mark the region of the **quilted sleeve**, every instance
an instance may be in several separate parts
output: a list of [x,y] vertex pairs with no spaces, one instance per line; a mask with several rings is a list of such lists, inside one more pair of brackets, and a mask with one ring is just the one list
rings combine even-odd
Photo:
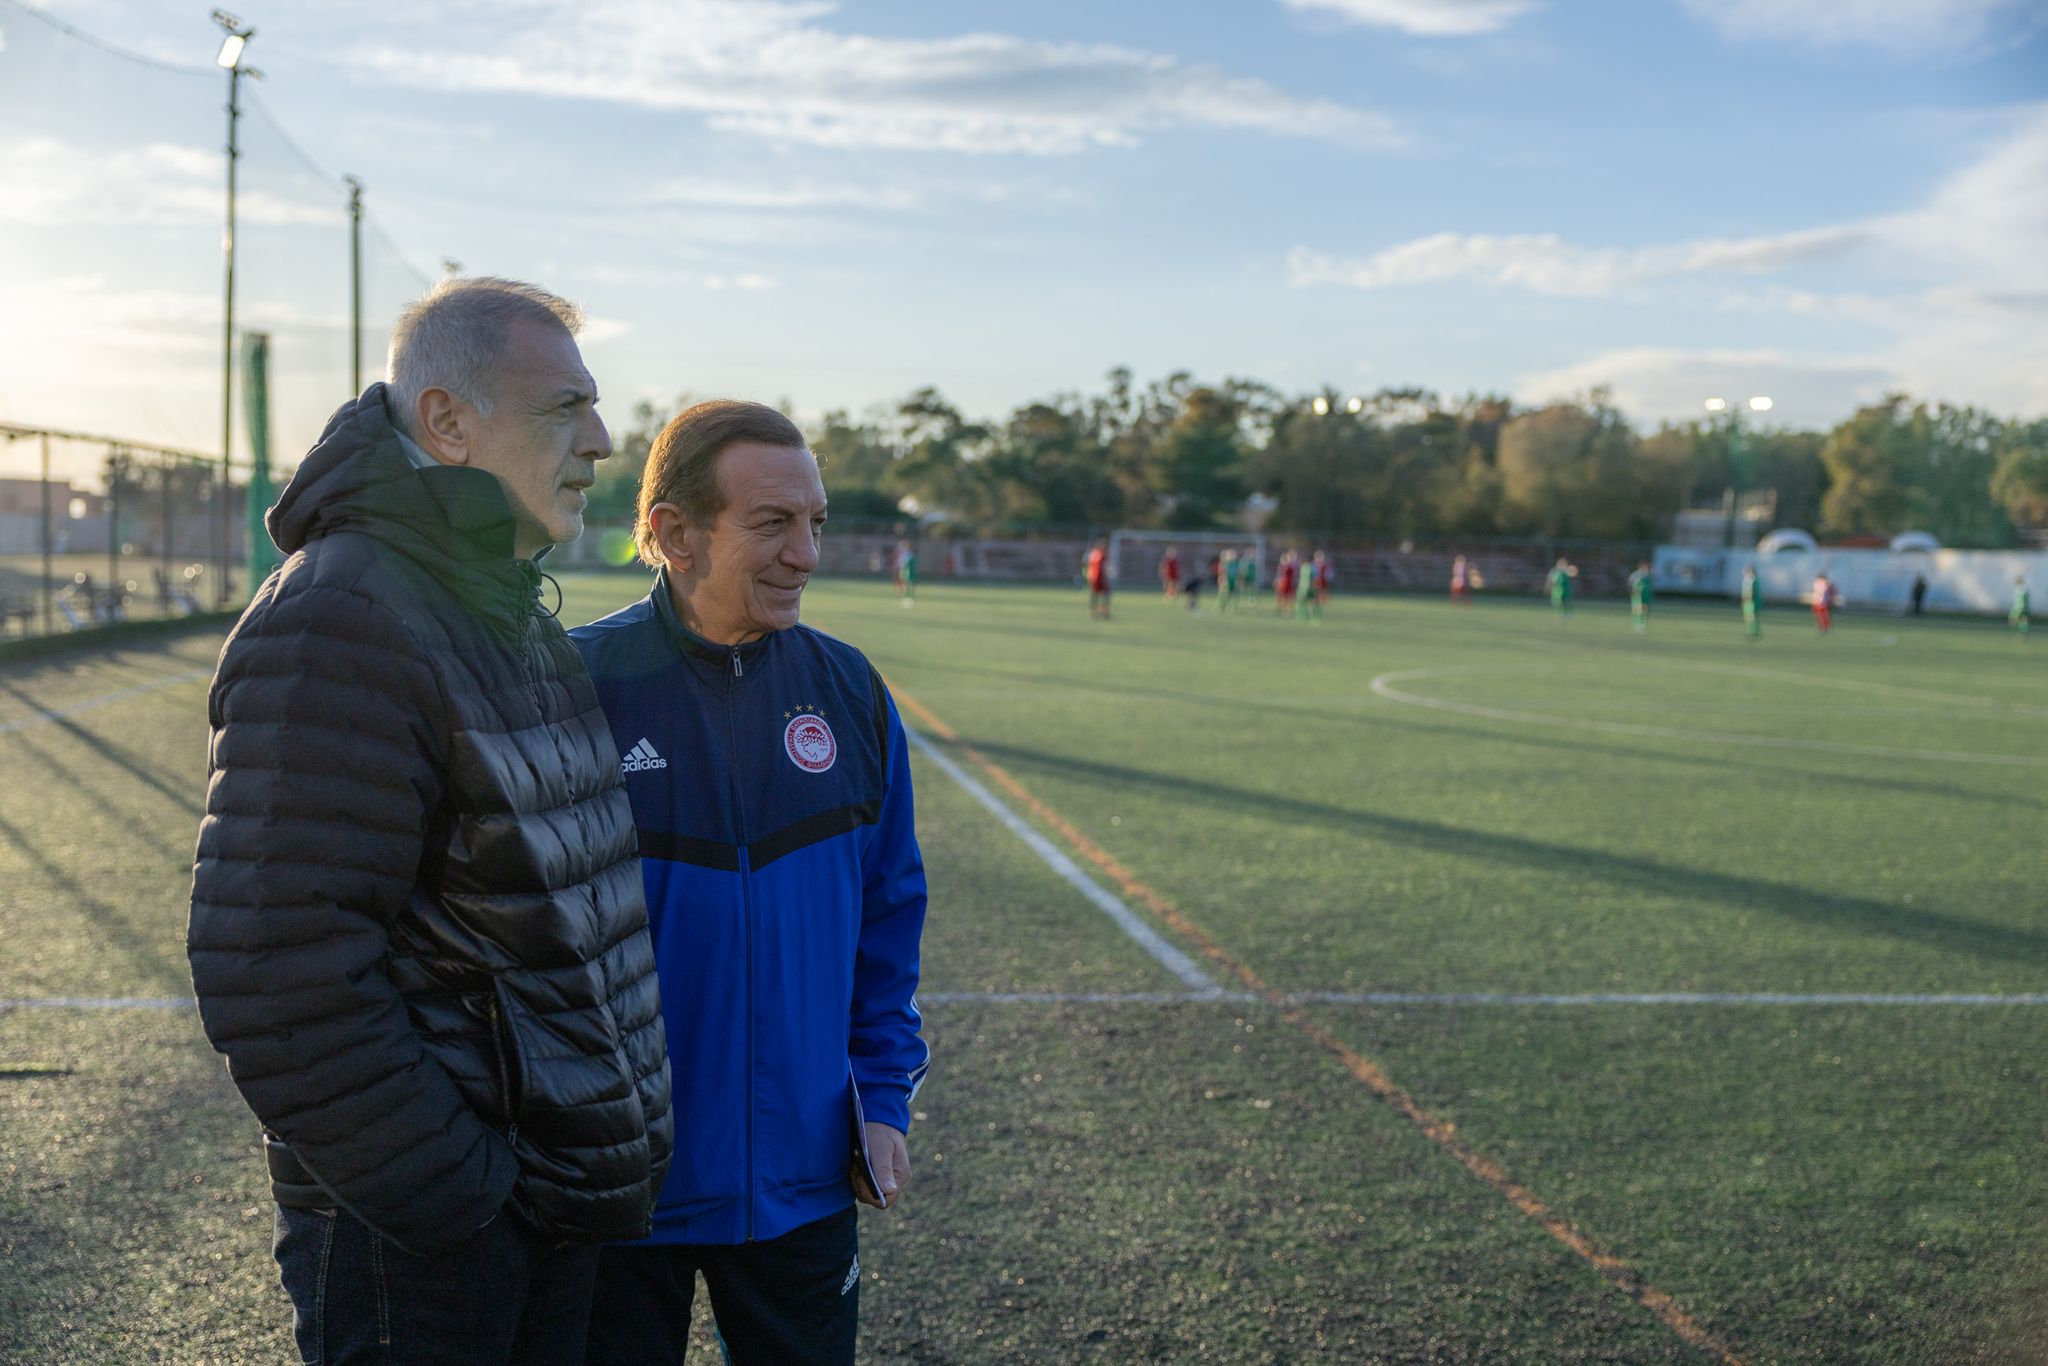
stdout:
[[423,651],[397,616],[364,595],[316,586],[258,603],[225,647],[211,695],[210,778],[197,852],[187,945],[202,1022],[247,1103],[340,1205],[403,1247],[420,1252],[463,1240],[503,1208],[519,1172],[511,1148],[466,1105],[447,1073],[427,1055],[384,965],[390,928],[420,875],[424,827],[440,803],[445,741],[440,694]]

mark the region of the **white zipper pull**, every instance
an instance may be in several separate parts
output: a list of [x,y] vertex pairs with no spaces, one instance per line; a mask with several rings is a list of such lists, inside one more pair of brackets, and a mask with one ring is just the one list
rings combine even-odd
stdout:
[[743,669],[740,651],[736,647],[732,650],[731,657],[732,673],[735,678],[743,677]]

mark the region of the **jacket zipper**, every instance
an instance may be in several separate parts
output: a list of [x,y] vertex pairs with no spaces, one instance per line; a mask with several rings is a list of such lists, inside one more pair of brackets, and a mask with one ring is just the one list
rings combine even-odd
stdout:
[[512,1081],[512,1063],[508,1053],[507,1032],[503,1025],[495,985],[487,1000],[487,1011],[493,1051],[497,1061],[500,1090],[506,1112],[507,1122],[504,1136],[508,1145],[516,1147],[518,1132]]
[[755,1028],[755,929],[744,800],[745,786],[740,777],[740,745],[735,718],[738,682],[744,676],[740,652],[735,646],[730,653],[731,674],[726,683],[726,719],[730,757],[728,765],[734,805],[743,920],[745,927],[745,998],[744,1003],[746,1050],[746,1172],[743,1196],[746,1213],[746,1242],[755,1242],[755,1175],[756,1159],[755,1120],[756,1102],[755,1089],[756,1051]]

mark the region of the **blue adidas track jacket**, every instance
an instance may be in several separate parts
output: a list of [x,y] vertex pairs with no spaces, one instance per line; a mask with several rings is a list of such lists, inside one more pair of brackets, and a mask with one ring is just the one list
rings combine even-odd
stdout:
[[728,1244],[774,1237],[850,1205],[854,1084],[867,1117],[908,1132],[910,1103],[930,1063],[914,1001],[926,895],[903,726],[880,678],[857,649],[801,625],[738,647],[715,646],[682,627],[660,577],[648,599],[570,633],[588,666],[617,743],[636,824],[671,1058],[677,1143],[649,1242]]

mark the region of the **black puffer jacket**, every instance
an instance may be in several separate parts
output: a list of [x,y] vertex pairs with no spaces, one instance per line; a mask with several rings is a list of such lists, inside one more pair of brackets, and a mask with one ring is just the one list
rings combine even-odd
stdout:
[[274,1184],[281,1202],[338,1204],[402,1246],[419,1252],[461,1241],[508,1205],[556,1237],[594,1241],[644,1236],[672,1147],[668,1066],[632,820],[614,743],[578,653],[539,603],[537,568],[513,557],[513,522],[499,481],[474,468],[412,467],[375,386],[339,411],[268,517],[271,534],[290,558],[262,587],[224,647],[211,696],[211,778],[199,843],[187,944],[204,1028],[269,1137]]

